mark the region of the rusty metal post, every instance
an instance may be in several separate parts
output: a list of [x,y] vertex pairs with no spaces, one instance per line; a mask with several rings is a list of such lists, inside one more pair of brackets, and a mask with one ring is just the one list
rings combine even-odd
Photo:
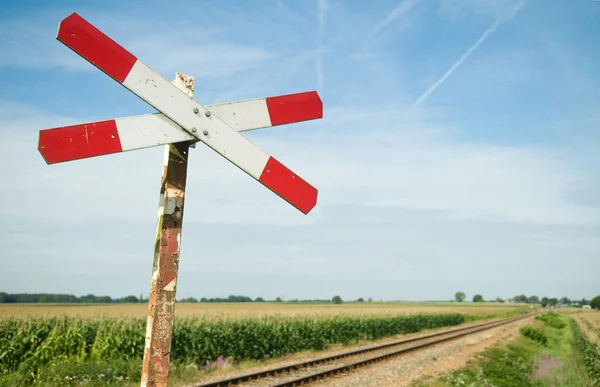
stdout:
[[[181,237],[188,161],[189,142],[165,145],[165,156],[160,194],[160,200],[152,277],[149,298],[147,323],[141,382],[142,387],[150,386],[163,387],[167,386],[169,367],[176,294]],[[176,72],[176,79],[172,82],[192,98],[194,90],[194,78]]]

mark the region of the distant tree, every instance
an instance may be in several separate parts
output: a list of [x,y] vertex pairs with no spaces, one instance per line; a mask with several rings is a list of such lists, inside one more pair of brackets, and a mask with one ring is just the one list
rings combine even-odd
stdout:
[[570,299],[566,297],[562,297],[560,300],[560,304],[566,305],[570,305],[571,304],[571,300]]
[[335,304],[342,304],[343,302],[342,298],[338,295],[336,295],[332,298],[331,302]]
[[15,303],[17,302],[17,298],[13,295],[5,293],[0,293],[0,303]]
[[198,300],[192,297],[188,297],[190,298],[185,298],[180,301],[180,302],[191,303],[197,303],[198,301]]
[[238,295],[230,295],[225,302],[252,302],[252,300],[250,297]]
[[455,301],[458,302],[463,302],[465,300],[466,296],[466,294],[464,292],[460,291],[455,293]]
[[275,301],[275,302],[279,302],[279,303],[284,301],[280,298],[282,297],[277,297]]
[[484,302],[484,300],[482,296],[483,295],[477,294],[473,296],[473,302]]
[[132,295],[131,295],[124,297],[122,300],[122,302],[127,303],[138,303],[139,301],[137,297]]
[[519,295],[514,297],[514,301],[518,303],[527,303],[528,299],[529,298],[523,294]]
[[549,300],[548,297],[543,297],[541,300],[541,304],[544,308],[545,307],[549,304]]
[[[76,302],[85,303],[95,303],[110,302],[112,301],[110,297],[108,296],[96,296],[92,294],[88,294],[88,295],[81,296]],[[42,295],[38,298],[38,302],[49,302],[48,300],[53,298],[52,295]]]
[[527,300],[527,303],[530,304],[539,304],[540,302],[539,298],[537,296],[533,295],[534,296],[530,296]]
[[496,300],[496,302],[500,303],[504,303],[504,301],[501,297],[497,297]]
[[257,297],[255,300],[255,302],[265,302],[265,300],[261,297]]
[[599,310],[600,310],[600,295],[595,297],[590,301],[589,305],[593,308]]
[[357,302],[364,302],[364,299],[362,298],[358,298]]
[[372,298],[370,298],[369,297],[368,302],[373,302]]

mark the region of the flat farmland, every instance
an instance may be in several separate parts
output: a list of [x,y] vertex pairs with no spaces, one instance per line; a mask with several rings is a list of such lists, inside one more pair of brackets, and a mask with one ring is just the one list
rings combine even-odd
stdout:
[[[285,303],[177,303],[171,352],[174,379],[198,378],[202,373],[197,371],[223,358],[238,366],[272,361],[296,354],[307,354],[399,336],[461,325],[494,318],[500,318],[532,311],[529,306],[517,304],[470,303],[396,303],[367,302],[337,304]],[[0,385],[53,385],[69,380],[69,385],[92,382],[96,385],[128,385],[139,380],[146,325],[147,304],[0,304],[0,355]]]
[[[292,317],[297,316],[386,315],[426,313],[459,313],[480,316],[509,313],[524,309],[530,309],[528,305],[518,304],[478,303],[423,303],[401,302],[395,303],[366,302],[362,303],[346,303],[338,305],[326,304],[280,303],[177,303],[175,313],[176,318],[246,318],[270,316],[279,316]],[[147,311],[147,304],[142,302],[137,304],[0,304],[0,319],[21,319],[58,317],[97,318],[145,318]]]
[[600,347],[600,312],[591,310],[593,311],[582,311],[576,314],[576,320],[579,324],[580,328],[591,341]]
[[582,314],[585,318],[597,327],[600,328],[600,312],[598,311],[584,311]]

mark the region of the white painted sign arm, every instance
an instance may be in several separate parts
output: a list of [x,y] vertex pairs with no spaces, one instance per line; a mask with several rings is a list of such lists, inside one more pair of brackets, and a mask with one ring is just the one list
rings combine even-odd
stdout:
[[[180,126],[160,113],[142,115],[40,130],[38,144],[38,148],[47,164],[51,164],[111,154],[198,139],[182,130]],[[312,91],[207,106],[208,110],[239,132],[322,118],[322,103],[316,91]]]

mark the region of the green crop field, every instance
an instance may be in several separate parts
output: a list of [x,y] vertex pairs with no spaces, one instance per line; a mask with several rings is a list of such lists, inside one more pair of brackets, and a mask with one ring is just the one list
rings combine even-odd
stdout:
[[[248,304],[182,304],[177,305],[173,336],[171,360],[174,368],[199,368],[222,357],[234,362],[258,361],[308,350],[322,350],[333,344],[347,344],[457,325],[476,320],[513,315],[528,309],[518,306],[439,304],[378,303],[331,305]],[[75,384],[85,381],[95,384],[121,384],[139,380],[145,333],[145,305],[2,305],[0,323],[0,385],[54,384]]]
[[[522,304],[479,303],[405,302],[358,302],[354,303],[335,304],[267,303],[177,303],[175,314],[175,318],[202,317],[236,318],[245,317],[259,317],[276,315],[287,316],[299,316],[358,315],[391,315],[399,313],[409,314],[418,313],[444,313],[449,312],[481,315],[507,312],[530,307]],[[128,317],[145,318],[147,311],[147,303],[128,304],[40,304],[0,304],[0,319],[16,318],[57,317],[67,316],[87,318]]]

